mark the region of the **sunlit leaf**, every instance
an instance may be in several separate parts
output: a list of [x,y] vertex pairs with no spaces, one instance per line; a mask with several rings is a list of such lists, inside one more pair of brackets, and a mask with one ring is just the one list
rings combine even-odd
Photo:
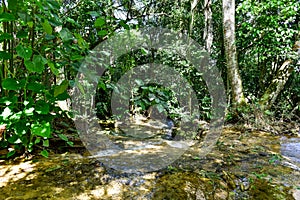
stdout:
[[59,70],[55,67],[53,62],[48,62],[48,67],[49,65],[50,69],[55,76],[58,76],[59,74]]
[[73,36],[70,31],[66,28],[64,28],[60,31],[59,35],[60,33],[60,36],[63,41],[63,42],[67,42],[71,40],[73,40]]
[[165,110],[163,106],[161,104],[157,104],[156,107],[159,112],[160,113],[161,113]]
[[54,92],[54,97],[56,97],[61,94],[65,92],[68,87],[68,85],[69,85],[67,80],[64,80],[60,85],[55,87]]
[[39,142],[41,141],[40,137],[37,137],[34,143],[35,144],[41,143]]
[[47,150],[44,150],[39,153],[43,156],[43,157],[48,158],[49,154]]
[[65,141],[68,141],[68,138],[63,134],[58,134],[59,138],[60,138]]
[[27,116],[32,116],[34,113],[33,114],[34,108],[32,107],[30,108],[24,109],[24,114]]
[[74,143],[71,141],[67,141],[67,143],[68,145],[73,147]]
[[43,140],[43,146],[45,147],[49,147],[49,140]]
[[52,28],[48,20],[45,20],[42,24],[42,26],[45,32],[50,35],[52,34]]
[[100,36],[106,36],[108,33],[109,32],[105,30],[101,30],[100,32],[99,30],[97,34]]
[[2,116],[5,121],[9,116],[13,114],[12,110],[8,107],[6,107],[3,111],[0,116]]
[[40,136],[44,138],[50,138],[51,134],[50,129],[50,123],[48,122],[44,122],[41,124],[34,124],[31,126],[31,130],[32,134],[37,135],[35,136]]
[[104,18],[100,17],[98,18],[97,18],[94,25],[96,26],[94,27],[101,27],[106,23]]

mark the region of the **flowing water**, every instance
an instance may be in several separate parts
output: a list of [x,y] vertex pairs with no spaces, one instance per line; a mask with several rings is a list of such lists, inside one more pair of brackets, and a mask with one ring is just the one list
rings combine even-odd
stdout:
[[[202,158],[199,152],[199,141],[193,141],[189,143],[162,139],[159,133],[141,131],[135,133],[135,137],[126,137],[118,135],[110,136],[116,146],[115,151],[107,151],[91,152],[57,154],[52,153],[48,159],[36,156],[29,160],[0,161],[0,200],[17,199],[106,199],[153,199],[158,200],[168,199],[172,200],[195,199],[300,199],[300,161],[300,139],[275,136],[269,133],[257,131],[243,130],[237,130],[233,128],[225,128],[217,143],[209,154]],[[139,167],[135,169],[147,169],[146,171],[138,170],[129,171],[135,166]],[[99,157],[108,159],[103,162],[98,160]],[[157,160],[163,160],[162,165]],[[164,159],[166,152],[169,156]],[[151,157],[150,152],[155,152]],[[160,166],[166,166],[160,170]]]

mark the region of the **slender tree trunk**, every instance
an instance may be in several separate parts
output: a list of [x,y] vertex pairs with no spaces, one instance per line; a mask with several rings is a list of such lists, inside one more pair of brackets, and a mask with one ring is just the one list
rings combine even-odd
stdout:
[[293,70],[293,69],[294,68],[289,65],[293,62],[291,60],[287,60],[282,64],[280,68],[277,72],[271,83],[268,87],[260,100],[260,102],[259,103],[262,110],[266,110],[270,108],[276,100],[278,96],[284,87],[284,86],[287,81]]
[[[283,90],[284,86],[288,80],[293,70],[294,70],[292,65],[291,67],[292,60],[289,59],[284,62],[277,71],[276,74],[271,83],[265,91],[261,98],[259,103],[262,110],[266,110],[270,108],[273,105],[281,91]],[[292,50],[298,53],[298,54],[300,58],[300,41],[296,41]]]
[[[199,0],[195,0],[191,1],[191,9],[190,14],[191,12],[191,18],[189,26],[189,36],[192,36],[194,24],[195,16],[195,10],[199,2]],[[188,103],[188,107],[191,112],[192,110],[192,92],[193,91],[189,90],[188,97],[189,102]],[[191,52],[187,52],[187,53],[189,56]]]
[[209,54],[210,52],[211,54],[211,50],[213,39],[213,28],[212,17],[212,13],[211,8],[212,0],[204,0],[204,9],[205,25],[203,37],[203,39],[205,43],[205,48]]
[[226,59],[227,71],[229,83],[231,90],[232,102],[234,107],[237,107],[246,103],[245,100],[243,92],[242,81],[239,72],[237,59],[237,55],[235,42],[235,1],[233,0],[223,0],[223,24],[224,44]]

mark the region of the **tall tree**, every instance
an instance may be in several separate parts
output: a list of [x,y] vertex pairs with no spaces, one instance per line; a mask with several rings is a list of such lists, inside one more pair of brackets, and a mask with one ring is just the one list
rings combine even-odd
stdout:
[[235,35],[235,1],[233,0],[224,0],[222,1],[223,13],[223,27],[224,41],[224,45],[226,57],[227,73],[228,77],[229,85],[231,89],[231,93],[233,106],[237,107],[241,105],[245,104],[245,100],[243,92],[242,81],[239,72],[238,66],[236,46]]
[[203,39],[205,42],[205,49],[210,53],[211,53],[211,49],[213,41],[213,25],[212,16],[212,12],[211,8],[212,0],[204,0],[204,12],[205,26],[203,35]]

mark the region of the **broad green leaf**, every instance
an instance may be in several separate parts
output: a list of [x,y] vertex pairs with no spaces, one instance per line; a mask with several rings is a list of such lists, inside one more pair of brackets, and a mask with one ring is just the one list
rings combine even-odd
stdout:
[[27,22],[28,26],[31,28],[32,28],[34,23],[32,21],[28,21],[30,22]]
[[41,124],[32,124],[31,129],[32,134],[37,135],[35,136],[40,136],[44,138],[50,138],[51,134],[50,129],[50,123],[48,122],[44,122]]
[[48,67],[49,65],[50,69],[55,76],[58,76],[59,74],[59,70],[55,67],[53,62],[48,62]]
[[23,135],[23,137],[22,135],[20,139],[21,141],[22,146],[23,145],[27,145],[29,143],[29,139],[27,135]]
[[20,89],[20,85],[19,85],[18,81],[12,78],[6,78],[8,79],[4,79],[2,82],[2,87],[7,90],[16,90]]
[[67,144],[72,147],[74,146],[74,143],[71,141],[67,141]]
[[80,34],[74,33],[75,36],[78,42],[78,44],[81,48],[85,48],[88,49],[89,47],[88,43],[84,40]]
[[68,87],[68,85],[69,85],[67,80],[64,80],[60,85],[55,87],[54,92],[54,97],[56,97],[61,94],[65,92]]
[[30,59],[30,58],[32,54],[32,50],[29,48],[27,48],[21,45],[18,45],[16,48],[17,53],[18,55],[26,60]]
[[8,138],[8,142],[11,144],[16,144],[18,142],[19,138],[19,136],[17,135],[12,135],[12,136]]
[[84,58],[82,55],[74,54],[76,55],[71,55],[71,60],[73,61],[80,60]]
[[33,82],[29,82],[27,86],[27,89],[30,90],[31,90],[38,93],[43,92],[44,88],[45,88],[44,85],[43,85],[39,83]]
[[9,152],[8,152],[6,156],[8,158],[14,155],[16,152],[17,151],[13,150]]
[[26,82],[26,79],[20,79],[19,81],[18,79],[19,87],[20,88],[24,88],[26,84],[27,80]]
[[130,28],[129,25],[125,23],[126,22],[122,20],[122,21],[119,22],[121,26],[127,30],[131,29]]
[[4,12],[0,14],[0,22],[7,22],[15,20],[15,19],[14,15]]
[[47,139],[48,140],[43,140],[43,146],[45,147],[49,147],[49,140]]
[[21,120],[17,121],[16,122],[14,125],[14,130],[16,134],[20,136],[25,135],[29,128],[30,127],[26,126],[26,122]]
[[0,35],[0,42],[4,41],[5,40],[9,40],[13,39],[13,36],[11,34],[7,33],[4,33]]
[[50,35],[52,34],[52,28],[48,20],[45,20],[42,24],[42,26],[45,32]]
[[46,62],[46,58],[45,60],[42,56],[38,55],[34,55],[33,57],[33,61],[27,60],[24,62],[25,66],[28,71],[33,72],[41,73],[43,72],[45,67],[44,66]]
[[13,104],[14,104],[18,101],[18,97],[16,96],[12,96],[14,97],[1,97],[0,100],[0,104],[5,104],[7,106]]
[[17,8],[17,0],[8,0],[8,9],[14,12],[16,12]]
[[108,33],[109,32],[105,30],[101,30],[100,32],[99,30],[97,34],[100,36],[106,36]]
[[95,27],[101,27],[106,23],[104,18],[100,17],[96,19],[95,24],[94,22]]
[[47,103],[43,100],[38,100],[35,105],[35,111],[39,114],[49,114],[49,111],[50,107],[48,103]]
[[66,28],[64,28],[59,32],[61,33],[59,33],[61,38],[63,42],[67,42],[71,40],[73,40],[73,36],[70,31]]
[[39,153],[43,156],[43,157],[48,158],[49,154],[47,150],[44,150]]
[[59,138],[60,138],[65,141],[68,141],[68,138],[63,134],[58,134]]
[[33,58],[33,62],[35,66],[35,72],[40,73],[42,73],[43,72],[45,67],[44,66],[47,61],[41,56],[39,55],[34,55]]
[[59,10],[60,8],[60,3],[59,2],[61,1],[47,0],[47,5],[53,10]]
[[35,141],[34,140],[34,144],[36,144],[40,143],[41,140],[40,137],[37,137]]
[[7,60],[11,58],[11,54],[5,51],[0,51],[0,59],[2,59]]
[[35,72],[35,67],[34,63],[29,60],[27,60],[24,62],[26,69],[30,72]]
[[56,95],[56,100],[58,101],[62,101],[70,98],[70,96],[66,91],[64,92],[63,93],[58,95],[57,97]]
[[27,38],[28,36],[28,32],[24,31],[25,30],[21,30],[17,33],[16,37],[19,38]]

